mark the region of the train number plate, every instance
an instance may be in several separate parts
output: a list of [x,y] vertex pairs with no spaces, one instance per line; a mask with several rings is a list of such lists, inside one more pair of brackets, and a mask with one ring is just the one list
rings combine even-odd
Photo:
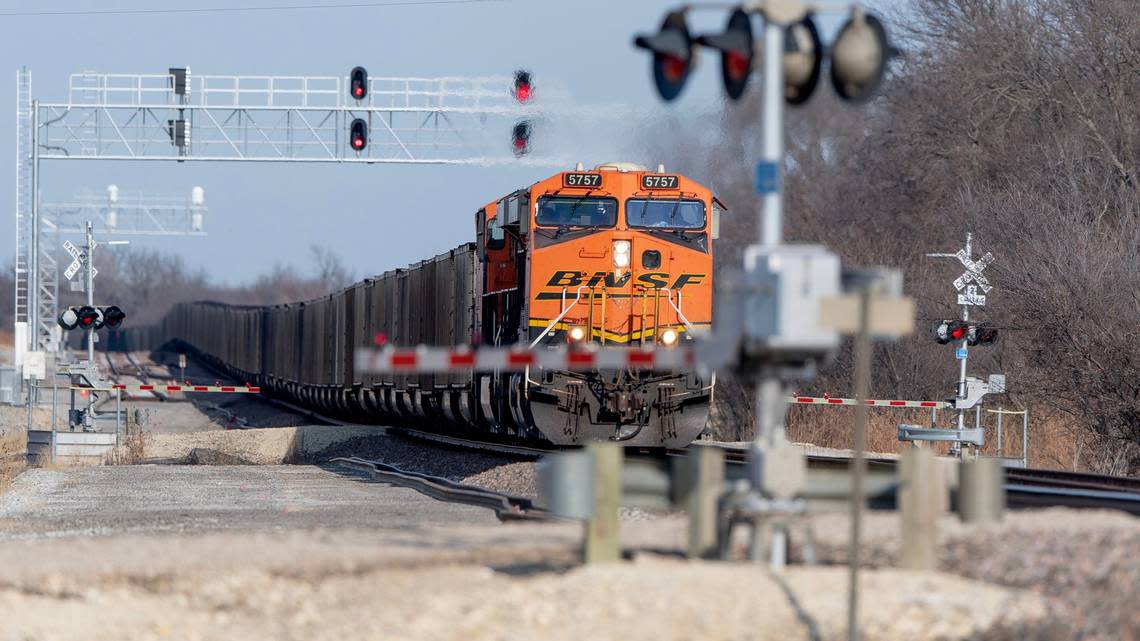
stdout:
[[678,189],[678,175],[643,175],[641,181],[642,185],[642,189],[648,190],[657,189]]
[[596,188],[601,187],[601,175],[589,173],[567,173],[563,175],[563,187],[581,187]]

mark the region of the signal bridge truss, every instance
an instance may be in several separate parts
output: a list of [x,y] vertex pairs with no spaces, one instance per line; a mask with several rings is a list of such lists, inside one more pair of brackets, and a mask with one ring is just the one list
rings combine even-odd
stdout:
[[[367,96],[358,102],[348,95],[348,79],[334,76],[198,76],[186,73],[184,92],[171,74],[108,74],[87,72],[70,75],[67,102],[38,102],[40,159],[167,160],[196,161],[278,161],[423,164],[485,164],[521,162],[510,154],[509,143],[512,124],[534,111],[514,99],[511,77],[370,78]],[[368,145],[358,153],[347,142],[350,123],[358,117],[368,123]]]

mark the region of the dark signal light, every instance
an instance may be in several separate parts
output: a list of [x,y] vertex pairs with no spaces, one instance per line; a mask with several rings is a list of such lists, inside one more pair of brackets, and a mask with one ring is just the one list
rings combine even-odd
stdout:
[[352,98],[359,101],[367,97],[368,89],[368,78],[367,71],[362,67],[358,66],[353,68],[350,74],[350,93]]
[[514,126],[512,134],[512,146],[514,154],[519,157],[529,153],[529,145],[531,133],[531,123],[527,119],[519,122]]
[[103,309],[104,326],[114,328],[118,327],[126,317],[126,315],[118,306],[112,305]]
[[367,123],[362,119],[358,118],[353,120],[350,126],[350,146],[357,152],[364,150],[367,145]]

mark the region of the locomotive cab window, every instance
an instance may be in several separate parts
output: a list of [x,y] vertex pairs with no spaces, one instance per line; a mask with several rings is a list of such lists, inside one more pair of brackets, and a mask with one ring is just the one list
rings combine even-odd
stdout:
[[614,198],[560,197],[543,197],[539,199],[536,223],[541,226],[554,227],[612,227],[616,223],[618,204]]
[[706,210],[703,202],[695,200],[630,199],[626,203],[626,214],[627,222],[630,227],[685,229],[703,229],[706,221]]
[[502,250],[505,246],[505,233],[497,218],[492,218],[487,221],[486,228],[486,250]]

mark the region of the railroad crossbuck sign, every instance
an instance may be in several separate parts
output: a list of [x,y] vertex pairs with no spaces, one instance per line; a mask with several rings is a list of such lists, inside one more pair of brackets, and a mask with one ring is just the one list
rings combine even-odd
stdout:
[[[66,279],[71,280],[82,267],[82,252],[69,240],[64,240],[63,247],[73,259],[67,268],[64,273]],[[93,278],[98,274],[97,270],[93,265],[91,268]]]
[[[955,288],[958,292],[958,305],[965,305],[984,306],[986,301],[985,293],[989,292],[992,287],[982,273],[994,259],[993,255],[987,251],[979,260],[975,261],[970,258],[969,248],[958,250],[955,256],[967,270],[953,282]],[[978,294],[979,287],[983,293]],[[964,288],[966,293],[961,293]]]

